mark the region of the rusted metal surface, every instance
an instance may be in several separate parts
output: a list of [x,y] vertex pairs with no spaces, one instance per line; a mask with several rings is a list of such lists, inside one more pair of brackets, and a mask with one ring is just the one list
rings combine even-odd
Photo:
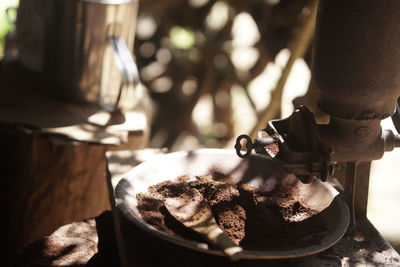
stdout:
[[[325,148],[321,143],[319,132],[312,113],[306,107],[302,106],[295,110],[292,115],[285,119],[279,120],[273,120],[268,123],[266,128],[262,129],[268,136],[259,136],[252,144],[250,136],[245,135],[241,135],[237,138],[235,147],[237,155],[242,158],[249,157],[253,148],[257,153],[265,155],[272,160],[284,167],[290,173],[294,174],[304,183],[311,183],[314,178],[318,178],[325,182],[328,175],[332,171],[333,167],[330,157]],[[267,147],[274,144],[279,148],[276,154],[271,155]],[[246,154],[241,152],[242,146],[241,142],[244,138],[247,142],[246,147]]]
[[346,162],[350,161],[371,160],[379,159],[383,156],[385,149],[385,137],[382,133],[382,130],[380,124],[380,120],[352,120],[340,119],[336,117],[331,117],[329,125],[319,125],[318,127],[322,141],[332,153],[332,157],[334,161]]
[[371,164],[370,160],[365,162],[358,162],[357,167],[357,171],[355,183],[354,188],[355,186],[355,192],[354,202],[356,219],[362,219],[366,217],[367,213],[367,207],[369,187],[370,173]]
[[312,72],[313,78],[320,90],[321,94],[319,105],[321,109],[331,116],[354,120],[380,120],[393,114],[396,100],[400,93],[400,51],[397,46],[400,42],[400,27],[398,27],[398,20],[400,16],[400,2],[396,0],[355,0],[351,1],[341,0],[336,1],[320,0],[317,16]]
[[355,207],[354,203],[355,199],[354,200],[355,195],[354,193],[355,189],[354,185],[355,185],[356,176],[356,172],[357,162],[348,162],[346,165],[346,177],[344,188],[344,195],[345,199],[349,206],[350,214],[350,227],[354,229],[356,225],[355,212]]
[[[395,44],[400,42],[400,29],[397,24],[400,13],[400,2],[395,0],[382,1],[374,0],[338,1],[320,0],[317,16],[312,72],[313,78],[320,90],[319,107],[330,116],[330,124],[318,126],[322,141],[329,148],[333,161],[347,162],[346,171],[346,177],[344,193],[351,212],[352,228],[356,229],[356,221],[366,218],[370,167],[371,161],[382,157],[385,151],[390,151],[399,146],[399,137],[388,130],[383,131],[380,124],[381,120],[393,114],[398,105],[397,100],[400,93],[400,53]],[[392,117],[395,124],[400,121],[397,111]]]

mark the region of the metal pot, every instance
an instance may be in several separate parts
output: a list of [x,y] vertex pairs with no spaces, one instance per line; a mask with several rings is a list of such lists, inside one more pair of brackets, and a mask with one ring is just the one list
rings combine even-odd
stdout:
[[135,88],[139,82],[138,70],[131,54],[133,48],[138,8],[138,0],[53,0],[49,5],[46,27],[45,56],[45,73],[52,94],[64,100],[80,103],[93,104],[99,105],[103,108],[110,111],[119,107],[130,108],[136,103]]
[[[213,149],[201,149],[196,151],[170,153],[158,156],[135,167],[123,175],[115,189],[115,202],[120,213],[127,222],[159,238],[178,245],[201,252],[215,255],[226,256],[221,251],[202,243],[181,237],[177,237],[156,229],[145,221],[139,212],[137,194],[146,192],[149,187],[167,181],[172,181],[183,175],[191,178],[216,173],[231,177],[233,182],[239,184],[247,184],[261,189],[265,192],[278,189],[277,184],[289,184],[293,186],[287,197],[293,201],[298,201],[302,206],[318,212],[318,216],[322,219],[323,226],[311,236],[304,236],[301,240],[307,240],[307,245],[298,243],[297,239],[281,241],[286,242],[287,248],[272,250],[249,250],[245,249],[240,256],[244,259],[279,259],[301,257],[317,253],[330,247],[340,240],[346,231],[349,223],[349,211],[347,205],[339,194],[330,184],[314,179],[311,184],[304,184],[292,175],[287,173],[271,159],[261,155],[253,154],[247,159],[240,159],[233,150]],[[126,224],[122,229],[123,236],[129,236],[131,227]],[[302,220],[302,227],[313,227],[309,220]]]

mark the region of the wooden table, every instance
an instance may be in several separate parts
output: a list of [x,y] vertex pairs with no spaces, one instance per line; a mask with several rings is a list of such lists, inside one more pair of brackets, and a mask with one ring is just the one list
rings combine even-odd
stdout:
[[[48,238],[41,238],[30,244],[19,255],[19,266],[35,266],[37,262],[48,263],[52,261],[55,266],[79,264],[90,266],[201,266],[209,267],[214,266],[322,266],[400,266],[400,257],[386,241],[380,235],[367,219],[358,221],[358,231],[356,235],[348,233],[335,245],[329,249],[316,255],[286,260],[243,260],[232,262],[223,257],[203,254],[159,239],[150,234],[139,229],[125,220],[123,216],[114,212],[108,211],[93,219],[64,226],[55,232]],[[111,187],[118,182],[124,172],[150,156],[153,151],[146,150],[144,151],[129,151],[107,152],[108,168],[110,173],[108,183]],[[58,245],[56,250],[51,249],[54,243]],[[79,242],[86,239],[86,243]],[[77,229],[70,231],[65,229]],[[117,226],[115,222],[117,218]]]

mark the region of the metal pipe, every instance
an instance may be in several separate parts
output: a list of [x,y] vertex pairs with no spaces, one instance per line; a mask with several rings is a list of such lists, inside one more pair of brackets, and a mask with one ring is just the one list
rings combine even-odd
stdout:
[[345,178],[344,195],[346,201],[349,207],[350,211],[350,225],[354,231],[356,226],[356,222],[355,203],[355,185],[357,173],[357,163],[359,162],[354,161],[352,162],[347,162],[346,165],[346,174]]
[[344,119],[359,120],[380,120],[389,116],[394,113],[397,98],[400,94],[400,50],[397,46],[400,42],[400,29],[399,25],[400,11],[400,1],[396,0],[334,0],[320,0],[318,9],[315,36],[315,43],[312,68],[313,78],[320,90],[321,94],[318,104],[323,111],[330,115]]
[[380,121],[394,113],[400,91],[400,50],[395,44],[400,43],[400,28],[397,21],[400,16],[400,1],[396,0],[334,0],[320,0],[316,19],[315,42],[312,69],[313,78],[320,91],[318,106],[330,116],[330,123],[319,127],[322,141],[331,149],[333,159],[337,161],[368,161],[381,158],[384,152],[397,147],[393,135],[381,131]]

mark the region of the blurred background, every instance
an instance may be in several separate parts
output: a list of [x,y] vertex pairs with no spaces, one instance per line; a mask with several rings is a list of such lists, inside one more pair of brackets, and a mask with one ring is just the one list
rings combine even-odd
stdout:
[[[212,0],[173,0],[167,1],[141,0],[139,8],[134,53],[140,74],[142,84],[150,94],[154,109],[152,119],[149,147],[155,148],[166,147],[171,151],[190,150],[202,147],[232,148],[237,136],[244,133],[254,135],[255,130],[264,127],[267,121],[276,118],[283,118],[291,114],[295,106],[306,104],[316,115],[317,122],[326,122],[326,117],[315,108],[316,91],[311,79],[310,67],[312,54],[312,37],[316,1],[302,0],[295,1],[285,0],[218,1]],[[389,242],[400,252],[400,211],[400,179],[397,165],[400,161],[400,151],[386,153],[381,160],[373,162],[369,194],[368,217]],[[0,5],[0,58],[4,61],[9,61],[18,56],[15,47],[14,25],[17,14],[18,0],[1,0]],[[383,121],[383,128],[395,130],[390,119]]]

